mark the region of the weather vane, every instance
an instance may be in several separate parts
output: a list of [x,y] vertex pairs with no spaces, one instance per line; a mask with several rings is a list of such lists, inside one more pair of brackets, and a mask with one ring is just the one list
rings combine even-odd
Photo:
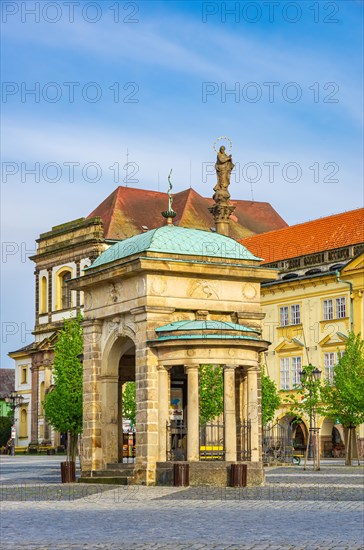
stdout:
[[169,187],[167,192],[168,198],[168,210],[162,212],[162,216],[167,219],[167,224],[171,224],[173,223],[173,219],[176,215],[176,213],[173,209],[172,206],[173,202],[173,198],[171,194],[171,191],[173,187],[171,180],[172,168],[168,176]]

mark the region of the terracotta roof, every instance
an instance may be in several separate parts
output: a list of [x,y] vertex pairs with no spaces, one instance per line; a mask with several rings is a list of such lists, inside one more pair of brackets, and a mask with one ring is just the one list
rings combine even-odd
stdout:
[[[165,223],[160,213],[167,208],[168,200],[166,193],[120,186],[99,205],[88,217],[100,216],[103,220],[105,239],[125,239],[143,231],[142,226],[152,229],[159,227]],[[283,227],[287,225],[269,203],[238,200],[231,200],[236,207],[231,219],[231,237],[241,239],[247,236]],[[177,213],[174,224],[186,227],[205,230],[209,231],[214,225],[213,217],[207,209],[214,204],[212,198],[204,198],[191,188],[173,195],[173,208]]]
[[4,368],[0,368],[0,399],[3,399],[11,393],[15,388],[15,369]]
[[333,249],[364,242],[364,207],[353,211],[341,213],[272,231],[240,240],[252,253],[264,259],[264,263],[269,263],[281,260]]

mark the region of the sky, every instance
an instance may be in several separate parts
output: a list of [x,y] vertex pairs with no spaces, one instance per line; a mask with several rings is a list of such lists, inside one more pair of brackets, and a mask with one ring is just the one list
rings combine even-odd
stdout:
[[170,168],[175,192],[191,186],[203,196],[212,196],[215,179],[213,168],[216,148],[225,143],[231,150],[236,167],[229,187],[233,198],[270,202],[289,225],[363,206],[363,133],[363,70],[363,2],[355,0],[321,1],[165,1],[31,2],[2,1],[1,190],[1,230],[2,250],[1,281],[2,341],[1,367],[14,366],[7,353],[31,342],[34,319],[34,264],[28,257],[35,253],[37,236],[58,224],[87,215],[119,185],[165,191]]

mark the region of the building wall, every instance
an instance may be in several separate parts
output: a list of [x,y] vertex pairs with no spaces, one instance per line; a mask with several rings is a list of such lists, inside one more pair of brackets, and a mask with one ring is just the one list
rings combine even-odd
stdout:
[[[364,254],[347,264],[341,271],[340,277],[344,280],[350,280],[353,285],[353,293],[347,284],[338,281],[335,272],[325,272],[320,275],[298,279],[284,280],[263,285],[262,290],[262,308],[266,316],[263,322],[263,338],[271,342],[269,349],[265,354],[265,363],[269,375],[276,383],[283,401],[289,395],[294,393],[295,373],[302,367],[310,363],[318,367],[322,372],[322,380],[331,375],[340,353],[344,351],[346,337],[352,327],[356,333],[363,331]],[[332,437],[327,432],[330,421],[330,431],[335,423],[324,418],[318,418],[318,425],[321,429],[322,445]],[[328,320],[324,318],[324,300],[333,300],[333,318]],[[291,309],[293,305],[300,305],[300,322],[292,325]],[[280,316],[280,307],[288,307],[289,326],[282,326]],[[344,317],[338,317],[336,300],[344,298],[346,311]],[[290,406],[282,404],[276,415],[277,419],[289,414]],[[358,429],[359,437],[364,439],[364,425]],[[351,301],[353,313],[351,324]],[[307,428],[309,419],[304,419]]]

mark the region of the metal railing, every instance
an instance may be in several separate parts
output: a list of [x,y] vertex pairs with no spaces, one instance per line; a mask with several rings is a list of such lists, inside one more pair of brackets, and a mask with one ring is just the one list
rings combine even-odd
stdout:
[[251,461],[251,420],[244,420],[237,423],[237,461]]
[[262,434],[262,441],[263,461],[266,463],[291,463],[293,459],[293,451],[292,430],[290,426],[276,422],[276,423],[269,425],[263,427]]
[[172,420],[166,422],[166,457],[168,461],[183,461],[187,460],[187,427],[186,423],[182,420]]
[[224,423],[219,421],[214,422],[210,422],[200,425],[200,451],[199,455],[201,460],[225,460],[224,435]]

